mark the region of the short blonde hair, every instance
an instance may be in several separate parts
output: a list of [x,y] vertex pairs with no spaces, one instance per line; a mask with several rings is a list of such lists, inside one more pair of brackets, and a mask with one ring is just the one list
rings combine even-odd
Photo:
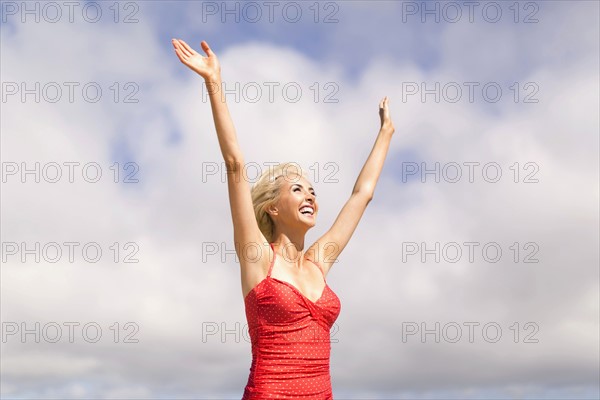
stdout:
[[251,188],[251,196],[255,215],[259,228],[270,244],[273,240],[274,228],[274,222],[266,210],[271,205],[278,201],[282,184],[284,179],[277,179],[283,177],[291,181],[297,181],[298,177],[301,176],[308,180],[305,171],[303,171],[299,164],[292,162],[284,162],[270,168],[263,172]]

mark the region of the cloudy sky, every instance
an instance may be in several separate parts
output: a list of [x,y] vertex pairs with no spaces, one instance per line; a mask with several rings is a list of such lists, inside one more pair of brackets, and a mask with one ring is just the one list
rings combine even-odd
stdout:
[[599,397],[599,164],[599,2],[593,1],[404,2],[400,1],[274,2],[126,1],[54,3],[2,1],[1,6],[1,303],[1,393],[2,398],[239,399],[248,378],[251,356],[222,159],[202,79],[178,61],[170,41],[180,37],[200,52],[199,42],[206,40],[220,60],[229,108],[246,161],[258,173],[274,162],[295,161],[305,168],[318,194],[320,212],[316,227],[307,233],[309,244],[328,230],[348,197],[379,129],[378,102],[387,95],[396,129],[375,194],[353,236],[326,279],[343,306],[332,330],[331,375],[335,399],[590,399]]

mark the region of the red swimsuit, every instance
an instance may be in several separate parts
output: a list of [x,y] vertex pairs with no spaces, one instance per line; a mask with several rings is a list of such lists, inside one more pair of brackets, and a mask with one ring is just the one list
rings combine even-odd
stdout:
[[320,298],[315,303],[308,299],[291,283],[270,277],[276,256],[274,256],[266,277],[249,292],[245,298],[245,309],[252,346],[252,362],[249,376],[242,400],[283,398],[296,399],[326,400],[333,399],[329,367],[330,355],[330,329],[340,313],[341,305],[339,299],[327,284],[323,276],[326,285]]

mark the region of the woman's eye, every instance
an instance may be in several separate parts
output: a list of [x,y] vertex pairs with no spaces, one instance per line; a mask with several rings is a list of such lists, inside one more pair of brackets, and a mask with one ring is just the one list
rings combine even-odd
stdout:
[[[297,187],[293,189],[294,192],[299,190],[301,189]],[[312,195],[316,197],[317,196],[316,193],[312,192],[311,193]]]

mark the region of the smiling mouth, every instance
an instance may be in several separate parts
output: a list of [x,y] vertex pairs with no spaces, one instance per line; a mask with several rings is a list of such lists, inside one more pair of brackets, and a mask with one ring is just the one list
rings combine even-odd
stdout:
[[300,213],[307,216],[313,217],[314,215],[314,208],[313,208],[309,206],[304,206],[300,208]]

